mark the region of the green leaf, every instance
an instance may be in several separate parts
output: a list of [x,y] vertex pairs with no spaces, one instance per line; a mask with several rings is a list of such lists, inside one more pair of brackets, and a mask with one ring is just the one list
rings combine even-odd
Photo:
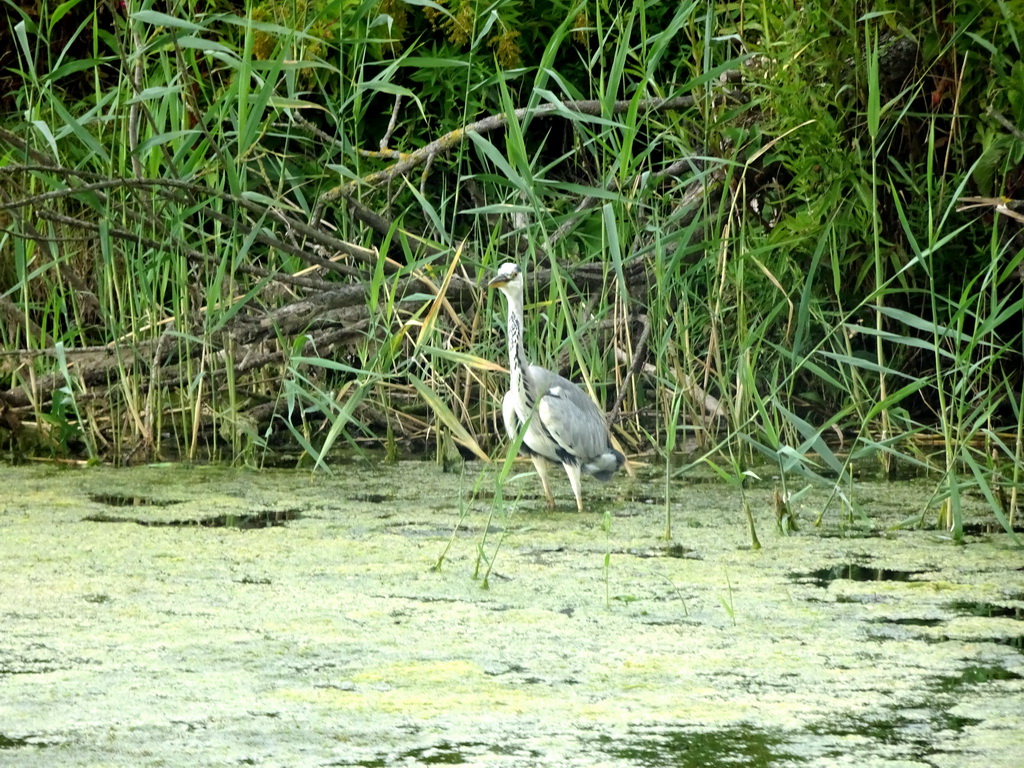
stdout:
[[32,120],[31,125],[42,135],[44,140],[49,147],[55,160],[59,160],[59,153],[55,138],[48,125],[44,121],[38,120]]
[[422,344],[417,347],[419,351],[474,369],[503,373],[507,370],[502,366],[485,358],[455,350],[445,349],[426,344]]
[[223,44],[218,42],[188,35],[176,38],[176,43],[183,48],[213,52],[225,53],[235,55],[235,51]]
[[206,28],[201,25],[163,13],[151,10],[141,10],[131,14],[130,18],[141,23],[172,28],[177,28],[196,32],[202,31]]
[[82,0],[68,0],[55,8],[50,15],[48,21],[48,29],[51,34],[56,26],[64,16],[80,3]]
[[823,356],[852,367],[859,368],[877,373],[909,379],[916,380],[916,376],[894,369],[880,365],[873,360],[844,354],[841,354],[823,350],[818,353]]
[[34,81],[36,77],[35,64],[36,57],[33,55],[31,46],[28,39],[26,22],[23,20],[17,23],[14,28],[15,36],[21,51],[24,60],[27,64],[31,77]]
[[351,366],[328,358],[314,357],[296,356],[290,359],[290,363],[296,367],[305,365],[343,372],[353,374],[358,376],[369,375],[369,371]]
[[902,324],[929,334],[934,337],[951,338],[961,343],[967,343],[971,342],[971,337],[956,330],[939,324],[932,320],[926,319],[904,310],[884,305],[875,305],[874,309],[884,315]]
[[182,86],[178,85],[169,85],[167,86],[155,86],[146,88],[125,102],[124,103],[129,105],[146,101],[162,99],[182,92]]
[[598,125],[618,129],[622,127],[616,120],[571,109],[555,94],[547,90],[539,89],[537,94],[543,97],[545,101],[555,107],[554,113],[574,122]]

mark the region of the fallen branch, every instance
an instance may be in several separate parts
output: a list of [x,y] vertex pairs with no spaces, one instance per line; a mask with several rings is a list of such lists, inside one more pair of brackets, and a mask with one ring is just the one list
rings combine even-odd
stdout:
[[[78,196],[84,193],[99,195],[104,202],[103,192],[121,188],[153,190],[171,202],[181,203],[173,191],[183,192],[192,197],[216,198],[247,211],[258,221],[268,218],[276,220],[289,231],[300,235],[321,248],[350,256],[367,266],[374,266],[378,255],[376,251],[342,240],[334,235],[286,213],[287,204],[283,201],[280,206],[270,206],[230,194],[196,182],[172,179],[106,178],[67,169],[44,166],[15,165],[0,166],[0,179],[22,173],[38,172],[60,175],[68,180],[77,179],[77,184],[35,195],[0,201],[0,211],[16,212],[26,208],[35,209],[38,216],[72,227],[98,233],[100,228],[97,223],[55,212],[43,204]],[[311,265],[351,275],[349,270],[307,249],[294,246],[260,229],[255,239],[271,247],[297,256]],[[112,236],[148,247],[165,248],[165,244],[116,227],[108,227]],[[214,211],[206,210],[212,217],[248,233],[252,231],[253,225]],[[289,282],[289,276],[239,264],[236,270]],[[192,260],[216,263],[216,259],[193,249],[181,246],[181,251]],[[312,282],[304,287],[315,287]]]
[[[503,113],[489,116],[451,132],[403,157],[388,168],[370,174],[358,180],[350,181],[329,190],[321,195],[317,207],[317,214],[326,205],[342,197],[353,195],[360,186],[379,187],[397,178],[408,171],[430,160],[437,155],[452,150],[463,142],[469,134],[483,134],[502,128],[508,123],[509,115]],[[523,107],[514,111],[513,116],[520,121],[526,118],[564,117],[571,118],[575,115],[601,116],[606,105],[598,100],[584,100],[550,103],[534,107]],[[688,109],[695,103],[695,97],[687,95],[665,99],[661,98],[642,99],[637,106],[639,113]],[[612,103],[611,110],[613,114],[625,113],[634,106],[632,100],[622,100]]]

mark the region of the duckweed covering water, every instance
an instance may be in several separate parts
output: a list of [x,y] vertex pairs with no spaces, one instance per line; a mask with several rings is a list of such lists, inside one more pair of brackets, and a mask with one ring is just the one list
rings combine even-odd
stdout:
[[[547,513],[528,478],[508,489],[529,495],[490,516],[492,498],[461,498],[474,481],[440,473],[432,464],[404,463],[396,466],[346,466],[335,476],[180,467],[121,470],[3,469],[0,507],[0,764],[18,766],[396,765],[581,766],[907,766],[1019,768],[1024,754],[1023,555],[998,533],[956,547],[937,532],[887,532],[883,526],[918,510],[927,488],[862,484],[863,497],[884,499],[870,536],[851,532],[830,512],[823,531],[804,523],[795,537],[774,534],[771,488],[747,490],[763,549],[751,552],[742,502],[734,489],[681,483],[672,498],[675,542],[662,540],[663,508],[643,501],[664,494],[664,484],[625,479],[586,490],[599,514]],[[481,588],[479,552],[496,556],[486,590]],[[227,524],[232,520],[268,522],[262,528]]]

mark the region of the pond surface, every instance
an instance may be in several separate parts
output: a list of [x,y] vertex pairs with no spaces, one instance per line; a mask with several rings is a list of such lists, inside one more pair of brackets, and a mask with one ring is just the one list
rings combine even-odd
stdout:
[[[885,527],[920,511],[931,486],[859,483],[854,492],[871,515],[872,529],[847,526],[839,511],[827,511],[821,528],[811,524],[828,498],[825,492],[804,495],[797,533],[784,537],[775,528],[771,485],[740,491],[685,478],[669,488],[673,540],[664,539],[666,482],[620,477],[607,486],[584,484],[592,513],[547,512],[535,477],[525,474],[505,487],[506,504],[494,503],[494,473],[472,465],[462,478],[427,463],[344,465],[334,475],[179,466],[130,469],[0,468],[0,764],[7,766],[434,766],[849,766],[1021,768],[1024,763],[1024,553],[998,532],[955,545],[939,532],[890,530]],[[752,551],[742,500],[749,502],[763,549]],[[574,508],[566,482],[555,489],[565,511]],[[981,503],[967,515],[987,523]]]

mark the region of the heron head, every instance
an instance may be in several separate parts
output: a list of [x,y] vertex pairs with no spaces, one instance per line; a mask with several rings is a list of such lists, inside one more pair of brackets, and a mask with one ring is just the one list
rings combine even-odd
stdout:
[[500,266],[497,273],[488,283],[488,288],[498,288],[503,290],[507,288],[505,287],[518,285],[521,290],[522,278],[522,274],[520,269],[515,263],[507,262]]

